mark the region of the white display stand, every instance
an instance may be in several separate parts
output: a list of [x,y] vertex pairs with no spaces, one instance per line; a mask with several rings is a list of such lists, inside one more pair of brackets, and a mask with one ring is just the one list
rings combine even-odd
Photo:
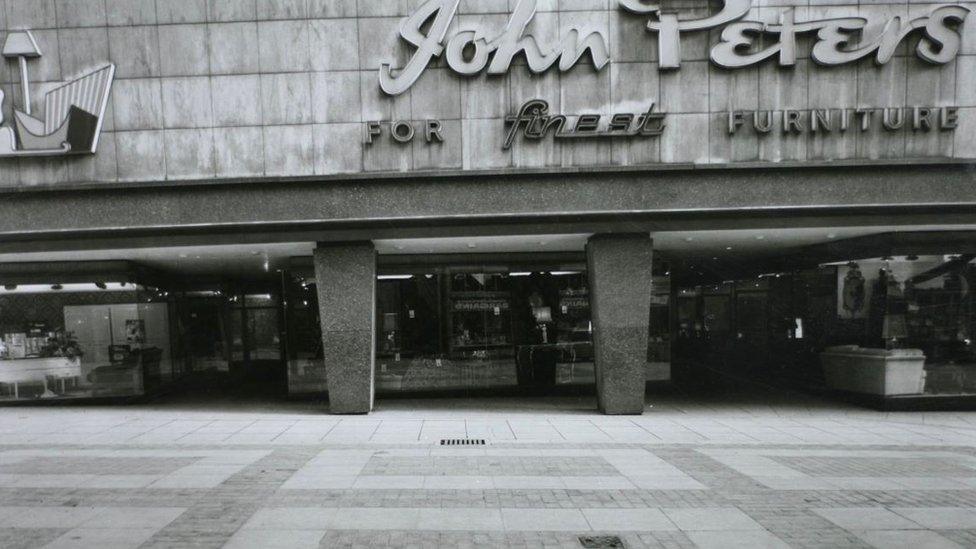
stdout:
[[43,383],[45,387],[44,398],[52,398],[56,396],[47,385],[49,375],[60,380],[67,378],[77,378],[81,376],[81,360],[62,357],[53,358],[31,358],[4,360],[0,360],[0,383],[12,385],[15,398],[19,398],[19,385],[25,383]]
[[925,380],[925,355],[920,349],[897,349],[891,350],[867,348],[852,346],[829,347],[820,355],[827,385],[832,389],[856,393],[885,396],[908,395],[918,395],[923,393]]

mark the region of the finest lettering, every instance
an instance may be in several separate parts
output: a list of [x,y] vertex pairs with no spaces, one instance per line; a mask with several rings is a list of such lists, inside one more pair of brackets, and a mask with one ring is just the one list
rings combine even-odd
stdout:
[[609,117],[596,114],[583,114],[575,116],[575,121],[571,121],[566,115],[550,115],[548,101],[537,99],[524,103],[516,115],[507,117],[506,122],[510,127],[503,145],[505,149],[510,149],[519,135],[528,140],[541,140],[550,135],[557,139],[579,138],[636,137],[656,137],[662,134],[666,126],[665,122],[666,114],[654,111],[653,101],[645,113],[637,115],[630,113],[615,114]]

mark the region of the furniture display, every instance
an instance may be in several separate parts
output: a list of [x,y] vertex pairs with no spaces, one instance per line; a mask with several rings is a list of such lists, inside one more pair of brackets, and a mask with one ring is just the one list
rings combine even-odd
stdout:
[[921,394],[924,390],[926,357],[920,349],[885,349],[865,348],[853,345],[826,348],[820,355],[827,386],[832,389],[855,393],[886,396]]
[[43,384],[46,388],[41,398],[52,398],[57,396],[48,385],[49,376],[57,379],[68,378],[76,378],[81,376],[81,364],[79,360],[63,357],[54,357],[52,358],[29,358],[0,360],[0,383],[11,386],[14,398],[19,398],[20,385],[32,383]]

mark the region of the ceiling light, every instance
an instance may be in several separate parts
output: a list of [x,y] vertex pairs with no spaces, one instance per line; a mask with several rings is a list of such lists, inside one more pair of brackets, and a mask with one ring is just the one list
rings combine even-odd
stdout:
[[179,253],[179,257],[184,259],[187,258],[188,258],[188,254],[184,253],[181,253],[180,255]]
[[757,235],[756,238],[756,240],[764,240],[766,238],[765,235]]
[[686,237],[685,240],[686,242],[690,242],[694,241],[694,237]]
[[467,246],[469,249],[473,249],[477,247],[476,244],[472,243],[467,244]]
[[838,236],[837,235],[833,233],[830,233],[826,235],[828,239],[834,239]]
[[728,251],[732,251],[733,249],[733,247],[731,246],[727,246],[726,249]]

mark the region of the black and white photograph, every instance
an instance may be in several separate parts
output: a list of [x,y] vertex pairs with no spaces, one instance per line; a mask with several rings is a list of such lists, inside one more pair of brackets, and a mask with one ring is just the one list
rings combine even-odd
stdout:
[[976,543],[976,0],[0,0],[0,549],[531,549],[960,549]]

